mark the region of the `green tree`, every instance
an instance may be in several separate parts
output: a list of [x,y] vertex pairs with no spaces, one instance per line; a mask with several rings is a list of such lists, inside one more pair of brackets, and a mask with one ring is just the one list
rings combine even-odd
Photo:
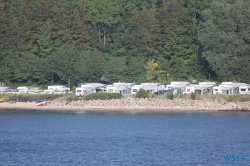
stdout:
[[204,21],[201,28],[199,32],[200,37],[200,41],[203,47],[204,51],[202,55],[208,62],[212,68],[215,73],[223,80],[233,80],[250,81],[249,78],[244,76],[250,76],[249,63],[242,63],[245,62],[249,62],[250,44],[250,38],[249,34],[250,30],[250,17],[249,19],[250,11],[250,4],[248,1],[240,0],[231,1],[221,0],[214,0],[211,7],[203,12],[204,16]]
[[81,54],[81,52],[74,47],[72,46],[65,46],[58,48],[53,54],[49,56],[47,60],[48,66],[46,72],[47,75],[51,75],[52,78],[52,82],[54,82],[54,79],[57,75],[59,78],[58,82],[62,83],[63,84],[68,84],[69,78],[73,86],[76,82],[77,84],[77,75],[78,75],[76,71],[77,71],[75,66]]
[[85,17],[86,20],[91,22],[95,29],[99,39],[100,44],[101,42],[105,47],[107,39],[107,34],[110,29],[111,28],[115,25],[121,22],[121,15],[120,17],[119,12],[120,10],[118,2],[117,4],[115,0],[114,2],[111,0],[91,0],[93,1],[89,1],[87,5],[88,10]]
[[44,24],[40,29],[40,32],[38,32],[38,36],[37,41],[39,49],[39,51],[38,56],[42,58],[45,58],[49,56],[47,55],[50,55],[55,48],[54,48],[52,39],[51,38],[52,24],[51,20],[47,20]]
[[[165,59],[163,62],[161,59],[162,64],[167,62],[168,69],[165,74],[169,73],[173,78],[178,79],[187,79],[190,77],[197,76],[198,78],[201,71],[201,67],[199,65],[198,56],[198,52],[195,43],[195,39],[193,39],[193,19],[189,15],[187,11],[179,2],[174,0],[170,0],[165,3],[159,10],[157,17],[161,25],[161,42],[162,46],[161,51],[161,56],[157,56]],[[162,66],[161,64],[161,68],[165,68]]]
[[162,70],[158,70],[158,63],[154,61],[156,60],[153,59],[151,60],[149,60],[146,64],[145,68],[147,73],[146,74],[147,81],[154,81],[157,79],[155,78],[160,78],[160,81],[162,81],[163,77],[162,79],[161,75],[163,72]]
[[141,55],[147,57],[156,57],[159,52],[159,48],[161,47],[161,43],[159,43],[160,34],[159,23],[157,19],[155,17],[155,11],[154,11],[150,9],[144,9],[141,11],[136,11],[131,19],[130,28],[129,26],[130,34],[127,42],[132,50],[132,55]]
[[43,62],[37,57],[33,55],[21,55],[17,53],[10,53],[8,57],[4,59],[5,73],[5,79],[10,81],[13,82],[20,83],[31,82],[29,83],[39,82],[40,80],[41,74],[42,76],[43,72],[41,69]]
[[146,76],[145,63],[145,59],[147,58],[140,56],[131,56],[127,58],[127,69],[125,77],[126,81],[131,82],[135,82],[139,83],[147,81],[146,80]]
[[78,83],[81,82],[99,82],[99,80],[101,77],[103,73],[103,69],[104,57],[103,53],[97,50],[92,50],[94,51],[86,51],[82,52],[80,56],[75,65],[76,71],[75,75],[77,76]]
[[125,81],[125,76],[127,75],[126,70],[127,72],[126,59],[123,57],[115,57],[111,56],[113,57],[109,57],[105,60],[103,68],[103,73],[105,73],[110,80],[111,83],[121,81],[121,82]]

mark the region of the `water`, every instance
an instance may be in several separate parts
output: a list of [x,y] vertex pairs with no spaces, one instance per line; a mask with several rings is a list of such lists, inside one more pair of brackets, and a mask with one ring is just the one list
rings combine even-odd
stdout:
[[[6,166],[13,165],[61,165],[105,165],[109,166],[118,165],[123,165],[134,166],[140,165],[144,166],[163,165],[211,165],[215,166],[228,165],[250,165],[250,113],[244,112],[171,112],[162,114],[139,114],[105,113],[94,114],[88,113],[57,112],[29,111],[6,111],[0,110],[0,165]],[[225,162],[224,157],[225,155],[245,156],[245,161],[241,162]]]

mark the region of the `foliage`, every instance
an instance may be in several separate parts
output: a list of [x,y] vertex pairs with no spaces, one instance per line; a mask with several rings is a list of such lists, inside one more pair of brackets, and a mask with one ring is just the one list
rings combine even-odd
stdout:
[[[0,0],[0,79],[4,82],[15,85],[33,85],[66,84],[76,85],[80,82],[99,82],[103,73],[109,78],[109,83],[121,81],[141,83],[146,81],[167,83],[173,80],[202,80],[211,75],[211,80],[217,80],[250,82],[250,59],[249,55],[250,49],[249,27],[250,3],[245,0],[159,0],[70,0],[40,0],[36,1],[26,0]],[[144,67],[153,59],[155,60],[149,68]]]
[[158,64],[154,59],[150,60],[146,63],[146,64],[145,68],[147,73],[146,74],[147,79],[148,81],[152,81],[155,80],[156,76],[158,79],[159,77],[161,82],[162,78],[160,76],[161,73],[162,75],[163,71],[161,70],[157,70]]
[[149,95],[147,91],[143,89],[141,89],[136,93],[136,97],[139,98],[149,98]]
[[192,92],[190,96],[192,100],[195,100],[196,96],[196,94]]
[[118,93],[93,93],[91,94],[87,94],[89,95],[84,96],[84,100],[105,100],[116,99],[120,99],[122,98],[122,94]]
[[250,70],[250,60],[249,56],[250,50],[250,39],[249,34],[250,18],[248,17],[250,14],[250,4],[248,1],[238,0],[233,1],[219,0],[214,0],[210,8],[203,11],[204,19],[202,26],[199,32],[200,40],[204,50],[202,54],[204,58],[208,61],[214,72],[223,80],[233,80],[249,82]]
[[125,77],[127,74],[126,69],[127,71],[126,60],[125,62],[125,57],[110,57],[109,59],[108,57],[104,63],[103,67],[103,71],[107,76],[109,79],[109,80],[111,83],[121,81],[121,82],[125,81]]
[[174,95],[172,90],[169,90],[167,94],[167,99],[172,100],[174,99]]

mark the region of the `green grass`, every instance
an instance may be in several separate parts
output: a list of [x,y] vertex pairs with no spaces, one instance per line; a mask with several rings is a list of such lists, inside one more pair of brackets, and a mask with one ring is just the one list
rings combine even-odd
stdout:
[[[4,100],[7,102],[11,100],[15,101],[18,99],[19,102],[36,101],[40,99],[46,99],[50,101],[53,100],[66,100],[70,102],[74,100],[96,100],[101,99],[103,100],[115,98],[119,99],[123,97],[124,98],[130,97],[131,98],[135,98],[135,95],[128,95],[122,96],[121,94],[111,93],[95,93],[93,94],[87,95],[83,98],[84,97],[75,97],[74,94],[68,94],[64,95],[60,94],[3,94],[2,97],[6,99]],[[224,99],[229,102],[241,102],[250,101],[250,95],[239,95],[241,94],[233,95],[225,95],[218,94],[214,95],[196,95],[195,100],[199,100],[208,99],[221,101],[219,100]],[[166,94],[162,95],[156,95],[152,94],[148,96],[150,97],[148,98],[168,99]],[[185,99],[191,99],[191,95],[174,95],[174,98]]]
[[40,99],[46,99],[50,101],[61,97],[63,95],[55,94],[4,94],[3,97],[3,99],[4,97],[6,102],[10,101],[27,102],[29,101],[30,102],[36,101]]

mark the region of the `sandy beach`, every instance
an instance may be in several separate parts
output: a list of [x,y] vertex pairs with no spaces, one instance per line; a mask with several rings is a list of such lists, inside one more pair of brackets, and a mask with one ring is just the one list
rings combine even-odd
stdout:
[[7,102],[0,103],[0,109],[20,109],[25,110],[23,109],[42,110],[55,110],[59,111],[72,110],[80,111],[107,112],[117,111],[122,112],[157,112],[180,111],[190,110],[195,111],[225,111],[223,110],[232,111],[250,111],[250,102],[237,103],[231,102],[227,102],[224,100],[219,101],[207,100],[190,100],[176,99],[172,100],[164,99],[143,99],[127,98],[125,99],[102,100],[84,101],[85,100],[79,101],[73,101],[69,103],[65,101],[60,100],[50,101],[48,102],[47,106],[36,106],[35,102],[19,102],[11,104]]

